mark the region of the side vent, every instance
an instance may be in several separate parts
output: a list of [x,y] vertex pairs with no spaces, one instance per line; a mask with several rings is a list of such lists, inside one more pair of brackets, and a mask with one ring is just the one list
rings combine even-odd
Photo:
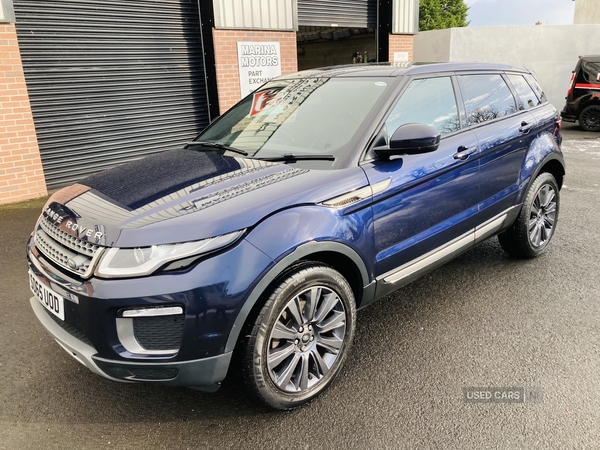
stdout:
[[391,178],[387,179],[369,186],[366,186],[350,192],[340,195],[319,203],[321,205],[332,208],[341,208],[349,206],[386,190],[389,186],[391,182]]

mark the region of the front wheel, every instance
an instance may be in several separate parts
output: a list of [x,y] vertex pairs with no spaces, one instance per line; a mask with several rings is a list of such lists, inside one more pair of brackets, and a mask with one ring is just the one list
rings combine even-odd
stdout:
[[519,215],[512,226],[498,236],[499,242],[504,250],[515,257],[526,258],[536,257],[545,251],[555,231],[558,218],[560,201],[558,185],[553,175],[549,173],[542,173],[535,180],[529,189]]
[[251,394],[269,407],[284,410],[299,406],[313,399],[329,386],[340,370],[347,356],[354,336],[356,308],[353,292],[342,275],[330,267],[322,265],[312,265],[297,270],[289,275],[276,286],[260,312],[245,345],[242,370],[245,383]]
[[579,124],[583,130],[593,132],[600,131],[600,105],[590,105],[582,110],[579,116]]

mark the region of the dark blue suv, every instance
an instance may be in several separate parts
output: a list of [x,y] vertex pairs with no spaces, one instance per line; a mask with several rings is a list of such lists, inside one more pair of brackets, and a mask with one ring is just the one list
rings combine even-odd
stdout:
[[556,228],[559,210],[559,193],[565,173],[557,113],[545,98],[534,77],[526,69],[496,64],[448,64],[420,65],[358,65],[309,70],[270,81],[235,106],[182,149],[164,152],[87,178],[54,194],[48,201],[28,244],[29,278],[34,297],[29,301],[39,320],[65,350],[92,371],[113,380],[150,382],[214,390],[230,371],[241,375],[251,394],[273,408],[289,409],[309,401],[331,384],[347,356],[355,333],[355,312],[496,234],[504,250],[517,257],[535,257],[546,249]]

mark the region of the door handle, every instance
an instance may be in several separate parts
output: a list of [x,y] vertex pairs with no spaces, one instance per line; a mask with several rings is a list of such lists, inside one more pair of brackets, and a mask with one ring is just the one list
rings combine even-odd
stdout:
[[460,146],[457,150],[459,151],[453,155],[454,159],[462,160],[466,160],[470,155],[476,152],[477,148],[476,146],[470,147],[468,148],[464,146]]
[[528,123],[524,121],[522,121],[519,130],[520,133],[527,134],[532,129],[533,125]]

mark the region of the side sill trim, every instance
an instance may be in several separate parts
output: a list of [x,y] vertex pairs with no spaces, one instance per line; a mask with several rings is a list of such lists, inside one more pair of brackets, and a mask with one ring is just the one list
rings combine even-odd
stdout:
[[475,232],[473,230],[440,248],[436,249],[422,257],[416,260],[414,260],[387,274],[382,275],[380,279],[385,283],[393,284],[403,279],[419,273],[430,266],[434,263],[454,254],[466,247],[473,246],[475,239]]
[[512,207],[495,217],[487,221],[473,229],[463,235],[444,245],[435,249],[428,253],[399,267],[377,277],[378,284],[383,284],[382,289],[378,289],[377,298],[386,295],[396,289],[413,281],[425,273],[438,267],[463,252],[480,243],[495,234],[507,225],[509,221],[513,219],[516,211],[517,213],[521,206],[520,204]]

